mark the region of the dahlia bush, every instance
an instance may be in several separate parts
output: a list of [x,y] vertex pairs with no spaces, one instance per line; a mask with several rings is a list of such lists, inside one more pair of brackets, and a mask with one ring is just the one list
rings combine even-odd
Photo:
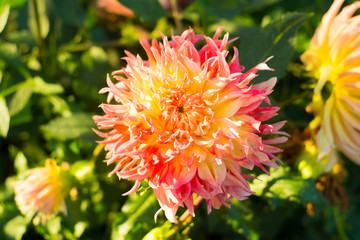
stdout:
[[[288,135],[279,130],[285,122],[270,124],[263,123],[275,116],[279,108],[270,105],[269,96],[276,82],[276,77],[257,84],[250,84],[260,70],[274,70],[267,66],[266,61],[245,72],[238,59],[238,50],[234,47],[234,55],[231,60],[227,61],[229,53],[226,49],[227,45],[236,39],[229,40],[229,33],[225,34],[223,38],[218,38],[224,28],[218,28],[213,38],[195,34],[192,29],[185,30],[180,36],[173,36],[171,40],[162,34],[162,43],[154,39],[150,45],[146,38],[139,39],[149,59],[145,60],[126,51],[126,67],[112,73],[117,82],[115,84],[108,75],[107,80],[108,87],[102,89],[99,93],[108,93],[107,104],[100,105],[106,115],[93,117],[99,129],[110,130],[106,132],[96,132],[102,137],[106,138],[102,143],[107,151],[107,165],[116,164],[110,175],[115,174],[121,179],[135,180],[133,188],[124,195],[133,193],[139,188],[141,181],[147,180],[167,218],[172,222],[177,222],[175,216],[179,206],[186,205],[192,215],[194,212],[194,196],[199,196],[206,200],[209,214],[212,208],[218,209],[221,205],[230,206],[229,201],[234,197],[240,200],[246,199],[252,192],[246,180],[252,177],[242,174],[243,168],[252,170],[256,166],[268,173],[264,166],[277,168],[277,164],[272,159],[279,161],[273,154],[282,151],[272,145],[285,142],[288,137],[264,138],[268,134]],[[194,44],[204,39],[206,44],[198,51]]]

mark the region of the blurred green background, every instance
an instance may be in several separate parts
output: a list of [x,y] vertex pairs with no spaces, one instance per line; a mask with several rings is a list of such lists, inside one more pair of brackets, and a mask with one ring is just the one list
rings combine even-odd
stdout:
[[[200,239],[360,239],[360,169],[350,161],[345,161],[339,172],[324,178],[316,178],[319,173],[314,155],[304,144],[308,138],[307,127],[313,116],[305,111],[305,107],[311,102],[311,80],[305,76],[299,57],[309,45],[309,41],[321,19],[332,3],[328,0],[136,0],[0,0],[0,223],[0,239]],[[159,31],[166,35],[179,34],[190,26],[198,34],[212,35],[219,26],[223,26],[232,38],[239,37],[232,45],[239,48],[240,62],[247,70],[270,56],[275,57],[267,64],[277,71],[260,73],[255,81],[262,81],[277,75],[278,82],[271,97],[274,104],[282,108],[276,120],[288,120],[286,130],[292,137],[283,147],[285,152],[279,156],[285,162],[278,170],[272,169],[269,177],[259,170],[252,174],[262,180],[254,180],[251,185],[256,194],[245,201],[233,200],[231,210],[224,207],[207,215],[205,203],[196,208],[196,218],[179,225],[172,225],[162,213],[155,224],[153,217],[159,206],[153,194],[144,183],[139,193],[128,197],[121,195],[132,187],[132,182],[106,176],[110,170],[103,161],[105,153],[95,141],[101,140],[92,130],[95,125],[92,119],[93,114],[103,114],[98,106],[106,100],[106,96],[98,94],[99,90],[106,85],[106,74],[124,67],[124,50],[146,57],[138,41],[140,36],[160,39]],[[77,178],[76,188],[77,195],[66,199],[67,214],[60,213],[44,225],[34,225],[31,221],[33,214],[22,215],[15,204],[12,183],[18,179],[22,179],[27,169],[44,165],[46,158],[53,158],[60,162],[69,162],[72,172]],[[179,209],[179,217],[185,209]],[[349,4],[355,1],[345,1]]]

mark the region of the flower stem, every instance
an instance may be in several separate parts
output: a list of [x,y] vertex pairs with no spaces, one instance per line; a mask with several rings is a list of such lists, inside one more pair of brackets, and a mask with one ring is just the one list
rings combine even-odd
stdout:
[[339,211],[339,207],[337,206],[336,206],[332,208],[337,231],[338,231],[339,236],[341,240],[349,240],[349,239],[346,234],[344,228],[343,220],[340,215]]
[[172,14],[175,22],[177,33],[181,33],[183,31],[182,26],[182,25],[179,12],[178,9],[178,7],[177,0],[171,0],[170,2],[171,4]]
[[94,163],[98,160],[97,159],[104,148],[105,146],[105,144],[99,144],[94,150],[93,153],[92,160]]
[[279,107],[282,108],[297,101],[298,100],[308,96],[312,92],[308,91],[303,91],[303,92],[295,96],[285,100],[279,103]]
[[29,86],[31,86],[33,83],[32,77],[30,73],[26,68],[22,67],[18,67],[17,69],[18,73],[24,77],[25,79],[25,81],[20,82],[13,85],[4,89],[5,90],[0,91],[0,96],[6,97],[7,96],[15,92],[21,88]]
[[44,68],[44,65],[46,62],[44,47],[44,42],[41,35],[41,28],[40,17],[39,13],[38,4],[37,0],[31,0],[32,6],[33,4],[33,9],[35,18],[36,28],[35,30],[36,34],[36,38],[39,48],[39,53],[40,59],[42,63],[42,67]]

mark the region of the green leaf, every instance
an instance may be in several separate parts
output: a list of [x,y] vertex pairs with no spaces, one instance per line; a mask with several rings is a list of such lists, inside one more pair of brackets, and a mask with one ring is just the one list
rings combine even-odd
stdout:
[[269,57],[273,56],[274,58],[267,63],[270,67],[275,69],[275,73],[267,71],[261,72],[257,78],[255,78],[255,82],[261,82],[275,76],[281,78],[285,76],[286,68],[290,62],[294,49],[294,40],[297,28],[306,20],[309,19],[307,15],[299,13],[288,13],[262,27],[244,26],[239,26],[234,33],[240,37],[239,56],[240,60],[240,64],[244,65],[246,70],[248,70],[267,59]]
[[56,95],[47,95],[46,100],[47,101],[52,105],[52,112],[55,114],[59,114],[62,116],[69,116],[71,113],[70,107],[69,106],[65,100],[61,97]]
[[71,54],[68,52],[59,52],[57,56],[57,59],[60,67],[70,74],[74,74],[76,70],[77,70],[79,66],[79,62],[77,58],[72,54]]
[[84,232],[89,226],[89,223],[84,221],[80,221],[75,224],[74,229],[75,229],[74,234],[77,239],[79,239]]
[[14,166],[16,170],[17,174],[24,174],[27,169],[28,169],[27,160],[23,152],[19,151],[15,157]]
[[26,231],[27,226],[27,222],[25,218],[22,216],[17,216],[11,220],[5,225],[4,230],[8,237],[10,237],[17,240],[21,240],[23,235]]
[[143,21],[151,21],[156,20],[160,18],[168,16],[169,14],[159,3],[157,0],[135,0],[137,1],[131,0],[117,0],[120,2],[124,5],[132,10],[137,16],[141,17]]
[[8,110],[5,99],[1,96],[0,97],[0,136],[6,137],[8,132],[10,120],[10,116]]
[[9,2],[5,0],[3,3],[0,3],[0,34],[3,31],[6,25],[8,18],[10,10],[10,4]]
[[58,239],[59,235],[58,234],[60,233],[61,229],[61,218],[60,216],[56,216],[56,217],[51,218],[46,222],[46,226],[49,232],[51,240],[52,239]]
[[25,86],[27,87],[20,88],[15,94],[12,98],[10,102],[9,110],[10,114],[11,117],[15,115],[21,111],[25,106],[28,103],[33,91],[33,88],[30,86]]
[[9,1],[11,2],[11,8],[20,7],[24,5],[28,0],[13,0]]
[[[104,50],[103,48],[95,46],[91,46],[88,51],[83,54],[81,58],[82,63],[90,70],[94,70],[94,66],[96,64],[102,64],[107,63],[108,58],[107,54]],[[95,69],[98,70],[96,67]]]
[[3,77],[5,66],[5,62],[1,61],[0,62],[0,84],[1,84]]
[[[139,43],[139,38],[144,35],[145,35],[145,32],[144,31],[140,31],[138,30],[138,26],[135,25],[131,22],[126,22],[128,23],[124,23],[121,28],[121,38],[119,42],[124,45],[127,46],[131,46],[135,45]],[[156,38],[159,36],[159,32],[158,31],[162,31],[160,29],[156,29],[157,31],[156,31],[157,35],[153,37]],[[168,24],[167,27],[168,28],[169,28]]]
[[290,174],[290,168],[288,167],[280,166],[278,167],[280,168],[276,169],[271,168],[270,171],[270,175],[264,174],[259,175],[254,181],[250,184],[252,191],[256,192],[256,195],[260,196],[264,194],[264,192],[266,192],[268,185],[274,182],[278,179],[287,178]]
[[64,89],[63,88],[60,84],[54,83],[48,83],[44,81],[41,77],[37,76],[33,78],[33,88],[34,92],[39,94],[46,95],[52,95],[56,94],[63,93]]
[[0,41],[0,59],[4,60],[7,64],[8,65],[15,68],[18,67],[19,67],[22,65],[21,56],[16,45],[12,43],[1,43]]
[[82,161],[76,161],[71,167],[71,172],[79,181],[83,181],[89,178],[93,178],[94,164],[92,161],[84,160],[80,160]]
[[297,179],[281,179],[277,180],[274,184],[272,184],[266,194],[267,197],[274,197],[282,199],[287,199],[291,201],[298,201],[300,200],[300,196],[306,185],[305,181],[300,178],[295,178]]
[[30,48],[37,46],[36,40],[32,34],[28,29],[22,29],[24,30],[15,31],[7,33],[6,38],[9,42],[17,44],[18,46],[21,45],[28,45],[29,49]]
[[273,208],[278,206],[283,204],[278,200],[286,200],[304,204],[305,203],[310,202],[320,204],[326,203],[326,201],[321,194],[315,187],[315,182],[313,179],[309,179],[305,180],[300,177],[295,177],[287,179],[282,179],[278,180],[268,188],[268,190],[265,194],[266,197],[270,198],[270,202]]
[[277,205],[279,200],[287,200],[297,202],[303,202],[324,203],[324,199],[320,193],[315,187],[315,183],[313,179],[307,179],[305,180],[301,177],[292,175],[289,167],[280,166],[279,169],[275,170],[271,169],[271,175],[263,174],[257,177],[260,180],[255,180],[250,184],[252,191],[256,192],[256,195],[265,197],[270,199],[273,204]]
[[137,194],[132,194],[123,206],[119,215],[118,221],[121,223],[117,224],[116,221],[112,232],[111,239],[124,240],[136,240],[140,239],[147,233],[155,226],[154,218],[154,214],[157,213],[155,209],[159,207],[157,204],[156,198],[152,191],[148,191],[141,195]]
[[235,231],[240,233],[247,237],[249,240],[251,236],[257,234],[254,230],[254,226],[252,226],[254,218],[255,218],[253,209],[248,207],[245,202],[236,199],[232,199],[231,204],[232,204],[231,209],[227,210],[228,219],[227,222],[231,225],[234,230]]
[[31,104],[26,104],[24,108],[17,114],[11,117],[10,127],[16,126],[22,124],[29,122],[33,119],[32,117],[33,115],[31,107]]
[[[28,6],[29,15],[28,24],[30,29],[34,35],[35,36],[37,36],[37,32],[41,33],[40,34],[40,37],[44,39],[48,34],[50,29],[50,24],[46,11],[46,2],[48,1],[40,0],[30,0]],[[38,20],[35,11],[36,10],[38,14]],[[35,9],[36,5],[37,9]]]
[[151,240],[155,239],[170,240],[190,240],[190,238],[180,234],[178,230],[180,229],[176,227],[173,226],[175,225],[168,221],[162,225],[158,227],[154,228],[143,237],[142,240]]
[[95,135],[91,128],[95,126],[93,121],[91,115],[84,113],[76,113],[68,117],[62,117],[51,121],[47,124],[41,126],[42,131],[49,136],[61,140],[67,140],[79,138],[91,138]]

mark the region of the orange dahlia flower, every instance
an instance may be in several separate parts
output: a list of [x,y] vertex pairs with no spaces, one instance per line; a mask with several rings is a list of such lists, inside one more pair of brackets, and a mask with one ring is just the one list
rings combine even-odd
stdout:
[[56,212],[62,206],[65,210],[64,199],[69,192],[71,184],[71,176],[68,170],[57,165],[55,159],[47,159],[44,167],[35,168],[27,171],[27,178],[24,180],[15,182],[14,187],[15,195],[15,200],[20,210],[23,214],[33,209],[37,214],[34,219],[34,223],[38,223],[42,218],[43,224],[46,220],[46,218],[50,217],[52,213]]
[[344,1],[342,0],[335,0],[328,12],[324,16],[321,23],[311,41],[310,47],[301,57],[301,59],[312,76],[318,80],[314,90],[313,101],[309,108],[313,111],[316,117],[311,124],[312,129],[319,129],[317,133],[317,145],[319,149],[319,160],[325,157],[329,158],[328,170],[334,165],[338,158],[336,152],[336,148],[342,152],[355,163],[360,164],[360,16],[353,16],[356,10],[360,8],[360,1],[356,2],[351,5],[346,7],[338,14],[340,8]]
[[[235,47],[233,58],[227,63],[228,51],[224,48],[232,41],[228,41],[228,32],[222,39],[218,38],[223,29],[219,27],[213,38],[194,34],[192,29],[187,30],[180,36],[173,36],[170,42],[167,37],[162,35],[162,43],[153,39],[151,46],[145,38],[139,39],[148,57],[147,61],[126,51],[127,67],[112,73],[118,83],[114,84],[108,75],[107,80],[108,87],[102,89],[99,93],[108,93],[108,103],[113,99],[115,104],[101,104],[105,116],[93,116],[99,129],[109,129],[106,133],[95,131],[102,137],[107,138],[103,142],[107,151],[107,165],[117,163],[110,175],[116,173],[119,178],[135,180],[135,185],[126,195],[137,190],[142,180],[147,179],[157,198],[167,218],[173,222],[177,222],[175,215],[179,206],[186,205],[192,215],[194,213],[193,194],[206,199],[209,213],[212,207],[218,209],[221,205],[230,206],[228,202],[234,197],[241,200],[246,198],[253,193],[246,180],[249,176],[242,174],[242,168],[253,169],[254,165],[268,172],[263,166],[277,167],[274,154],[282,150],[271,145],[287,141],[285,136],[264,140],[262,136],[270,133],[287,135],[279,130],[285,122],[276,123],[272,125],[262,123],[276,115],[279,108],[265,105],[270,103],[268,96],[276,83],[276,78],[254,85],[249,85],[258,70],[271,70],[264,61],[247,72],[242,74],[244,68],[239,64],[238,51]],[[205,38],[206,44],[198,51],[194,44]]]

